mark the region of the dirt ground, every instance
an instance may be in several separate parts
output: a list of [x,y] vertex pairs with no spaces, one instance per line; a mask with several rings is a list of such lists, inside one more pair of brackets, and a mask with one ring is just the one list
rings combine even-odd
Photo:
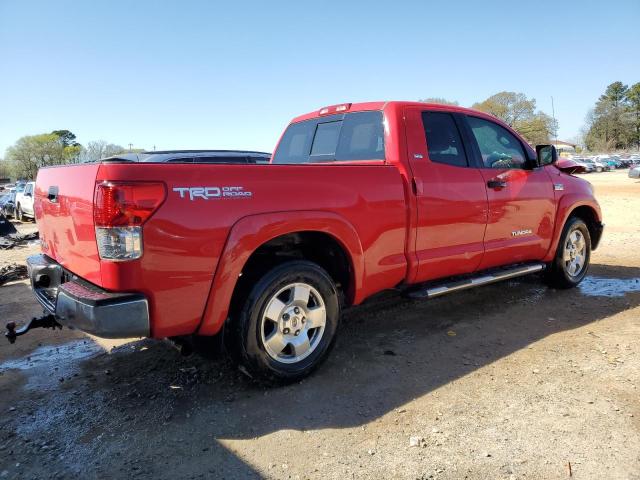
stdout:
[[[195,356],[185,358],[165,342],[145,340],[107,344],[73,331],[34,331],[13,344],[0,343],[0,478],[93,478],[454,479],[640,479],[640,181],[627,178],[625,171],[585,175],[594,184],[607,224],[600,248],[594,253],[589,274],[579,289],[564,291],[549,290],[534,276],[421,302],[407,300],[394,293],[385,294],[346,314],[334,352],[321,369],[306,381],[290,386],[266,390],[251,383],[225,359],[211,361]],[[24,280],[0,287],[0,319],[21,321],[40,312]],[[0,265],[22,260],[37,247],[0,252]],[[21,230],[34,229],[33,224],[22,224]]]

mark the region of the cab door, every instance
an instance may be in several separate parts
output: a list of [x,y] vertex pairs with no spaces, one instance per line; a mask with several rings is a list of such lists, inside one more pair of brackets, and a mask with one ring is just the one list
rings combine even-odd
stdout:
[[464,119],[475,159],[479,167],[487,193],[489,211],[484,243],[485,252],[479,268],[484,269],[492,267],[542,259],[550,247],[555,211],[553,183],[548,173],[542,168],[532,166],[530,159],[535,158],[535,154],[514,134],[503,126],[486,118],[469,115],[464,115]]
[[416,198],[417,210],[415,249],[418,265],[412,282],[418,282],[472,272],[480,266],[484,249],[483,242],[488,212],[487,196],[483,177],[478,169],[470,163],[470,149],[464,144],[457,114],[444,110],[408,107],[405,113],[405,122],[409,163],[411,168],[413,192]]

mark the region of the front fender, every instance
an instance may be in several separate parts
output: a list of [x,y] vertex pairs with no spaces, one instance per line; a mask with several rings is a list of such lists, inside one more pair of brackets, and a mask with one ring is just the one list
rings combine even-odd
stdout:
[[593,212],[598,222],[602,222],[602,216],[600,207],[597,201],[592,197],[588,197],[581,193],[569,193],[564,195],[559,199],[553,236],[547,256],[542,260],[545,262],[551,262],[555,256],[562,231],[567,220],[576,209],[584,206],[590,208]]
[[202,335],[214,335],[219,332],[228,316],[232,296],[240,274],[249,257],[263,244],[277,237],[295,232],[310,231],[322,232],[331,235],[344,247],[350,259],[353,272],[354,291],[355,299],[359,297],[365,272],[363,248],[356,230],[346,219],[334,213],[321,211],[296,211],[292,212],[274,212],[244,217],[234,224],[230,231],[217,268],[198,333]]

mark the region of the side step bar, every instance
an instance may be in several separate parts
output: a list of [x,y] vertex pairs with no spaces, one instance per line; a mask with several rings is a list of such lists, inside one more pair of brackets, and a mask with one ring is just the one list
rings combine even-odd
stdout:
[[478,276],[467,277],[461,280],[452,279],[448,282],[442,283],[433,283],[425,287],[410,291],[407,295],[411,298],[434,298],[449,293],[489,284],[517,277],[544,270],[546,266],[544,263],[529,264],[507,267],[489,271],[479,272]]

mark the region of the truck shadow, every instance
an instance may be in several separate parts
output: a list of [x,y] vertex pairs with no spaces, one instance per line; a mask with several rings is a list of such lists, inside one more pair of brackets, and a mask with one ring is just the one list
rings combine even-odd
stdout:
[[[241,461],[223,445],[225,440],[250,439],[285,429],[308,430],[351,427],[365,425],[411,401],[555,333],[581,327],[640,305],[640,268],[593,264],[582,288],[565,291],[547,289],[536,275],[426,301],[408,300],[393,292],[385,293],[347,312],[335,347],[327,362],[312,376],[300,383],[278,388],[263,388],[248,380],[225,359],[208,361],[198,356],[184,358],[165,343],[145,340],[119,347],[109,355],[99,355],[84,361],[76,383],[63,386],[83,393],[70,404],[66,395],[59,395],[43,408],[75,412],[58,425],[50,424],[67,443],[76,443],[82,436],[85,447],[99,441],[101,455],[141,456],[140,451],[157,452],[169,442],[175,455],[199,455],[198,470],[221,476],[257,476],[256,470]],[[121,443],[105,444],[106,435],[94,438],[86,432],[119,432],[124,426],[144,438],[132,450]],[[162,458],[145,468],[148,474],[164,475]],[[174,473],[175,463],[166,458]]]

